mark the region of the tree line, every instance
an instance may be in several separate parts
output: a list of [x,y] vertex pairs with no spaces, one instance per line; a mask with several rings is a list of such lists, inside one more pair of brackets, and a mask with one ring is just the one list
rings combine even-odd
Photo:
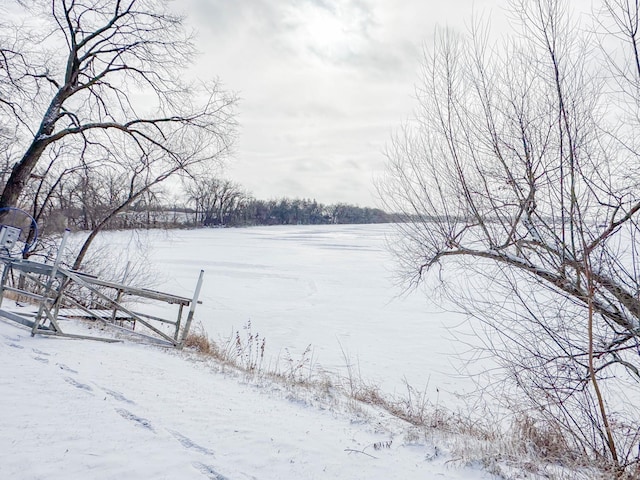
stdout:
[[[111,217],[100,229],[215,227],[233,227],[254,226],[387,223],[394,221],[395,217],[378,208],[362,207],[345,203],[324,204],[312,199],[284,198],[265,200],[255,198],[235,182],[210,176],[206,181],[186,181],[182,190],[170,204],[165,195],[151,190]],[[103,222],[118,202],[119,195],[124,195],[122,185],[112,181],[106,182],[102,179],[93,183],[83,176],[68,181],[48,193],[49,197],[47,207],[38,216],[40,226],[45,232],[56,233],[66,228],[91,231]]]
[[310,199],[296,199],[284,198],[268,200],[257,199],[243,190],[241,186],[229,180],[210,176],[191,181],[185,186],[186,198],[193,213],[193,224],[204,226],[226,226],[336,224],[381,223],[393,221],[394,216],[376,208],[361,207],[344,203],[326,205]]
[[[394,245],[410,286],[430,277],[444,286],[439,292],[480,322],[486,347],[504,374],[499,392],[502,405],[511,406],[540,441],[527,447],[546,451],[552,438],[561,463],[587,457],[613,470],[610,478],[637,478],[640,466],[640,242],[640,1],[594,0],[592,15],[572,15],[578,3],[565,0],[511,0],[514,33],[503,41],[493,43],[486,24],[473,20],[466,35],[441,30],[425,50],[417,96],[416,116],[392,140],[387,152],[389,173],[380,190],[388,211],[400,212],[399,239]],[[326,206],[311,200],[257,200],[230,181],[211,176],[227,158],[236,138],[236,97],[215,81],[191,81],[185,75],[197,52],[190,34],[165,0],[3,0],[0,11],[0,224],[8,207],[21,207],[49,233],[67,226],[91,230],[72,267],[80,268],[93,240],[102,229],[168,224],[251,225],[338,223],[396,220],[382,211],[341,204]],[[184,195],[171,200],[164,185],[171,179],[181,182]],[[3,13],[12,4],[26,13],[20,19]]]

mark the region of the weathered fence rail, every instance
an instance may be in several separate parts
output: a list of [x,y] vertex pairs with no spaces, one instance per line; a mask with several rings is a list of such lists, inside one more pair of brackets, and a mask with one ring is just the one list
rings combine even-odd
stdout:
[[[110,341],[118,341],[113,339],[65,333],[60,326],[59,318],[79,317],[93,320],[152,342],[181,348],[188,336],[198,302],[204,271],[200,272],[193,297],[189,298],[144,288],[138,288],[115,282],[107,281],[85,274],[60,267],[59,258],[51,265],[0,255],[3,270],[0,285],[0,316],[30,327],[33,335],[39,334]],[[178,306],[176,317],[172,319],[132,310],[124,304],[125,299],[134,303],[153,301]],[[19,311],[1,308],[7,292],[28,300],[38,307],[37,313],[26,314]],[[16,274],[20,280],[15,282]]]

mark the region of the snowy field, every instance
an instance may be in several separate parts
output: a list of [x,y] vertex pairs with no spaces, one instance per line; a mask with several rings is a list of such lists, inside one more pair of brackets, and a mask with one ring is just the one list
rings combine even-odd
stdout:
[[[405,393],[404,379],[417,390],[427,390],[434,402],[441,400],[448,404],[474,388],[472,381],[457,374],[461,363],[456,351],[464,350],[451,341],[453,326],[458,333],[464,330],[462,315],[441,311],[422,291],[405,293],[395,280],[395,264],[386,247],[386,241],[393,241],[393,231],[390,225],[360,225],[356,226],[287,226],[234,229],[208,229],[142,233],[142,243],[149,246],[148,260],[155,271],[158,289],[191,297],[200,269],[205,271],[204,282],[196,317],[213,339],[227,339],[237,330],[244,337],[244,327],[251,321],[251,331],[266,338],[267,348],[265,362],[267,366],[288,355],[297,360],[310,344],[314,365],[341,375],[347,375],[347,365],[365,380],[378,384],[387,392]],[[127,232],[113,232],[103,236],[101,240],[133,251],[137,248]]]

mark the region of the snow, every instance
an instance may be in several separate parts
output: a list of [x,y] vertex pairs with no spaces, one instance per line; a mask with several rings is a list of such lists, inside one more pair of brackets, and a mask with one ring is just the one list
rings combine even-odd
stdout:
[[[495,478],[476,464],[467,465],[446,436],[433,432],[422,433],[375,407],[358,404],[333,391],[294,388],[263,377],[253,377],[190,353],[127,341],[115,344],[30,335],[30,330],[0,318],[0,478],[23,479],[255,479],[484,479]],[[346,375],[348,361],[356,374],[380,384],[387,392],[405,393],[403,378],[418,389],[426,388],[431,400],[455,408],[473,384],[456,375],[453,343],[446,326],[459,323],[462,318],[438,310],[419,292],[407,296],[393,283],[392,260],[384,247],[391,232],[388,226],[328,226],[190,230],[146,233],[148,256],[143,260],[153,267],[158,290],[191,297],[201,267],[206,273],[197,317],[212,338],[225,338],[251,321],[251,330],[267,338],[267,369],[287,355],[297,359],[311,343],[314,365],[340,377]],[[131,232],[108,232],[99,239],[121,261],[136,255]],[[63,331],[104,336],[110,334],[74,321],[61,319]],[[6,299],[2,308],[20,308]]]
[[[0,478],[23,479],[207,479],[427,479],[493,479],[477,467],[458,466],[447,453],[428,440],[402,437],[406,425],[379,412],[370,413],[312,401],[282,386],[264,381],[249,381],[246,377],[178,352],[129,342],[115,344],[37,336],[32,338],[28,329],[0,319],[0,361],[3,366],[0,378]],[[391,447],[375,450],[372,445],[391,441]]]
[[[459,398],[474,390],[476,385],[458,371],[462,363],[458,354],[468,346],[458,347],[453,338],[452,327],[459,334],[465,335],[464,316],[444,311],[422,291],[406,293],[394,277],[395,260],[388,251],[386,243],[394,239],[391,225],[331,225],[327,226],[284,226],[237,229],[210,229],[138,232],[144,244],[149,245],[147,262],[154,267],[158,289],[191,298],[200,269],[206,270],[196,318],[212,338],[225,340],[238,330],[243,337],[243,328],[251,321],[251,331],[267,338],[267,364],[273,364],[288,353],[295,359],[311,344],[315,366],[345,375],[348,364],[368,381],[378,384],[387,392],[406,393],[405,380],[416,389],[424,390],[450,405],[461,405]],[[109,232],[100,239],[114,249],[134,249],[130,232]]]

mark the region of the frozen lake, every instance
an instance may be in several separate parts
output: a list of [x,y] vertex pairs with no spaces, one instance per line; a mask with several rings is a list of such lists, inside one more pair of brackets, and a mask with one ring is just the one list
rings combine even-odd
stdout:
[[[252,331],[266,337],[268,364],[288,350],[295,360],[311,344],[315,365],[346,375],[346,356],[364,378],[379,384],[388,392],[403,393],[403,378],[416,388],[429,390],[432,401],[447,401],[451,393],[462,394],[473,388],[472,381],[457,376],[456,365],[460,364],[449,329],[465,320],[459,314],[443,312],[421,291],[405,294],[394,280],[394,260],[386,248],[386,242],[394,232],[390,225],[334,226],[284,226],[235,229],[211,229],[137,232],[149,246],[148,259],[157,274],[157,289],[191,297],[200,269],[205,271],[204,283],[196,316],[213,339],[228,338],[237,330],[244,336],[243,327],[250,321]],[[130,232],[109,232],[101,236],[102,241],[129,245]]]

